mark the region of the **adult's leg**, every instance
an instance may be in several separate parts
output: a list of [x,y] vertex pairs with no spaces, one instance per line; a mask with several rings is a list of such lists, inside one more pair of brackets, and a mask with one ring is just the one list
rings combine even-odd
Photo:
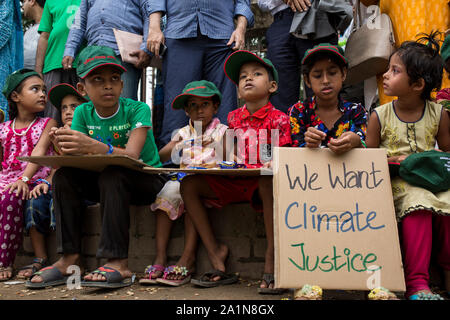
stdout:
[[123,66],[128,70],[122,74],[122,79],[124,84],[121,96],[123,97],[132,99],[137,101],[138,99],[137,93],[138,89],[139,82],[141,78],[142,73],[142,69],[138,69],[131,64],[126,62],[122,62]]
[[289,8],[275,14],[273,23],[271,24],[266,33],[267,49],[267,58],[272,61],[279,74],[278,92],[269,99],[275,107],[286,113],[288,109],[299,100],[300,86],[300,73],[301,57],[297,53],[295,39],[291,36],[289,32],[294,12]]
[[171,139],[172,133],[176,130],[188,124],[188,118],[183,110],[176,110],[172,109],[171,105],[174,98],[181,93],[186,84],[192,81],[198,80],[202,80],[203,54],[204,48],[200,46],[198,38],[190,38],[188,39],[166,39],[167,50],[163,60],[163,67],[162,71],[164,94],[164,113],[161,134],[159,138],[161,145],[167,144]]
[[223,124],[227,124],[227,118],[229,113],[238,107],[237,90],[236,86],[233,82],[229,80],[223,70],[223,66],[227,58],[233,51],[230,46],[226,46],[227,40],[219,40],[211,39],[202,35],[201,38],[203,42],[202,46],[206,48],[203,69],[203,78],[214,83],[222,94],[222,101],[218,111],[217,116]]
[[202,202],[202,198],[206,198],[217,199],[216,195],[208,185],[205,180],[201,175],[196,175],[192,176],[187,176],[182,180],[180,190],[187,212],[190,217],[195,228],[199,234],[207,251],[210,262],[213,268],[221,271],[225,271],[225,261],[229,250],[227,246],[218,242],[215,236],[210,223],[206,209]]
[[418,210],[407,215],[401,223],[402,233],[402,246],[406,287],[406,297],[421,291],[429,291],[429,267],[431,255],[432,243],[432,213],[425,210]]

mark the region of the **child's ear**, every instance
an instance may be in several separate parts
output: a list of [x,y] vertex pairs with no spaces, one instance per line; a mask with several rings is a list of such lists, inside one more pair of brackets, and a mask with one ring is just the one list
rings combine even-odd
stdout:
[[78,82],[77,85],[77,90],[84,96],[88,95],[87,94],[87,92],[86,92],[84,83],[80,82]]
[[10,95],[10,99],[14,102],[16,103],[19,102],[20,98],[19,100],[18,93],[16,91],[12,91],[12,93]]
[[418,79],[414,84],[413,82],[413,90],[417,92],[422,92],[424,90],[425,86],[425,80],[422,78]]
[[303,78],[306,85],[310,88],[311,88],[311,84],[309,80],[309,74],[305,74],[307,73],[303,74]]
[[278,85],[276,81],[270,81],[270,85],[271,85],[269,89],[269,91],[271,94],[277,91],[278,87]]
[[341,69],[342,73],[342,81],[343,83],[346,79],[347,73],[348,73],[348,69],[345,67]]

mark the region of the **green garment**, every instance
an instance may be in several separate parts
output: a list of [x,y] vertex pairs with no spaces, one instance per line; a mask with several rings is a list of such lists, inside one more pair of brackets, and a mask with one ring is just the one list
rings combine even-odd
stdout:
[[49,34],[48,44],[45,56],[43,73],[46,73],[55,69],[62,68],[62,62],[65,46],[72,23],[76,13],[78,11],[81,0],[47,0],[45,4],[38,31],[39,33],[44,32],[50,33]]
[[153,167],[162,167],[154,138],[151,121],[151,108],[145,103],[125,98],[120,98],[119,103],[119,107],[115,114],[106,118],[100,117],[97,113],[91,101],[78,106],[75,110],[72,122],[71,129],[81,132],[96,140],[106,144],[110,144],[115,147],[125,148],[132,130],[143,127],[148,127],[147,136],[145,143],[141,152],[139,160]]

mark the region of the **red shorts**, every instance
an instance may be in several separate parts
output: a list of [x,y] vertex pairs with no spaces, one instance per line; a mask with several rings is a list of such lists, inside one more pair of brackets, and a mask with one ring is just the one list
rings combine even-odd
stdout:
[[257,211],[262,211],[262,201],[257,190],[259,186],[259,177],[228,177],[217,175],[204,175],[205,180],[217,196],[218,201],[211,199],[206,199],[206,203],[214,205],[214,203],[218,203],[220,207],[224,206],[231,203],[250,202],[251,206]]

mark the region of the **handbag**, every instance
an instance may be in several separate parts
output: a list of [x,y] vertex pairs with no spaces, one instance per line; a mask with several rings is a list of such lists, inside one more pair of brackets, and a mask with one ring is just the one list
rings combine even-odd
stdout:
[[399,170],[399,176],[408,183],[412,185],[424,188],[434,193],[448,190],[450,187],[450,152],[441,152],[434,150],[410,154],[405,160],[401,162]]
[[378,14],[374,17],[371,16],[364,25],[361,25],[362,18],[360,4],[360,0],[357,0],[357,8],[354,12],[354,17],[353,28],[346,45],[345,50],[345,55],[349,62],[347,76],[345,83],[349,85],[355,84],[382,73],[386,72],[391,54],[395,51],[395,41],[392,24],[391,20],[387,14]]

